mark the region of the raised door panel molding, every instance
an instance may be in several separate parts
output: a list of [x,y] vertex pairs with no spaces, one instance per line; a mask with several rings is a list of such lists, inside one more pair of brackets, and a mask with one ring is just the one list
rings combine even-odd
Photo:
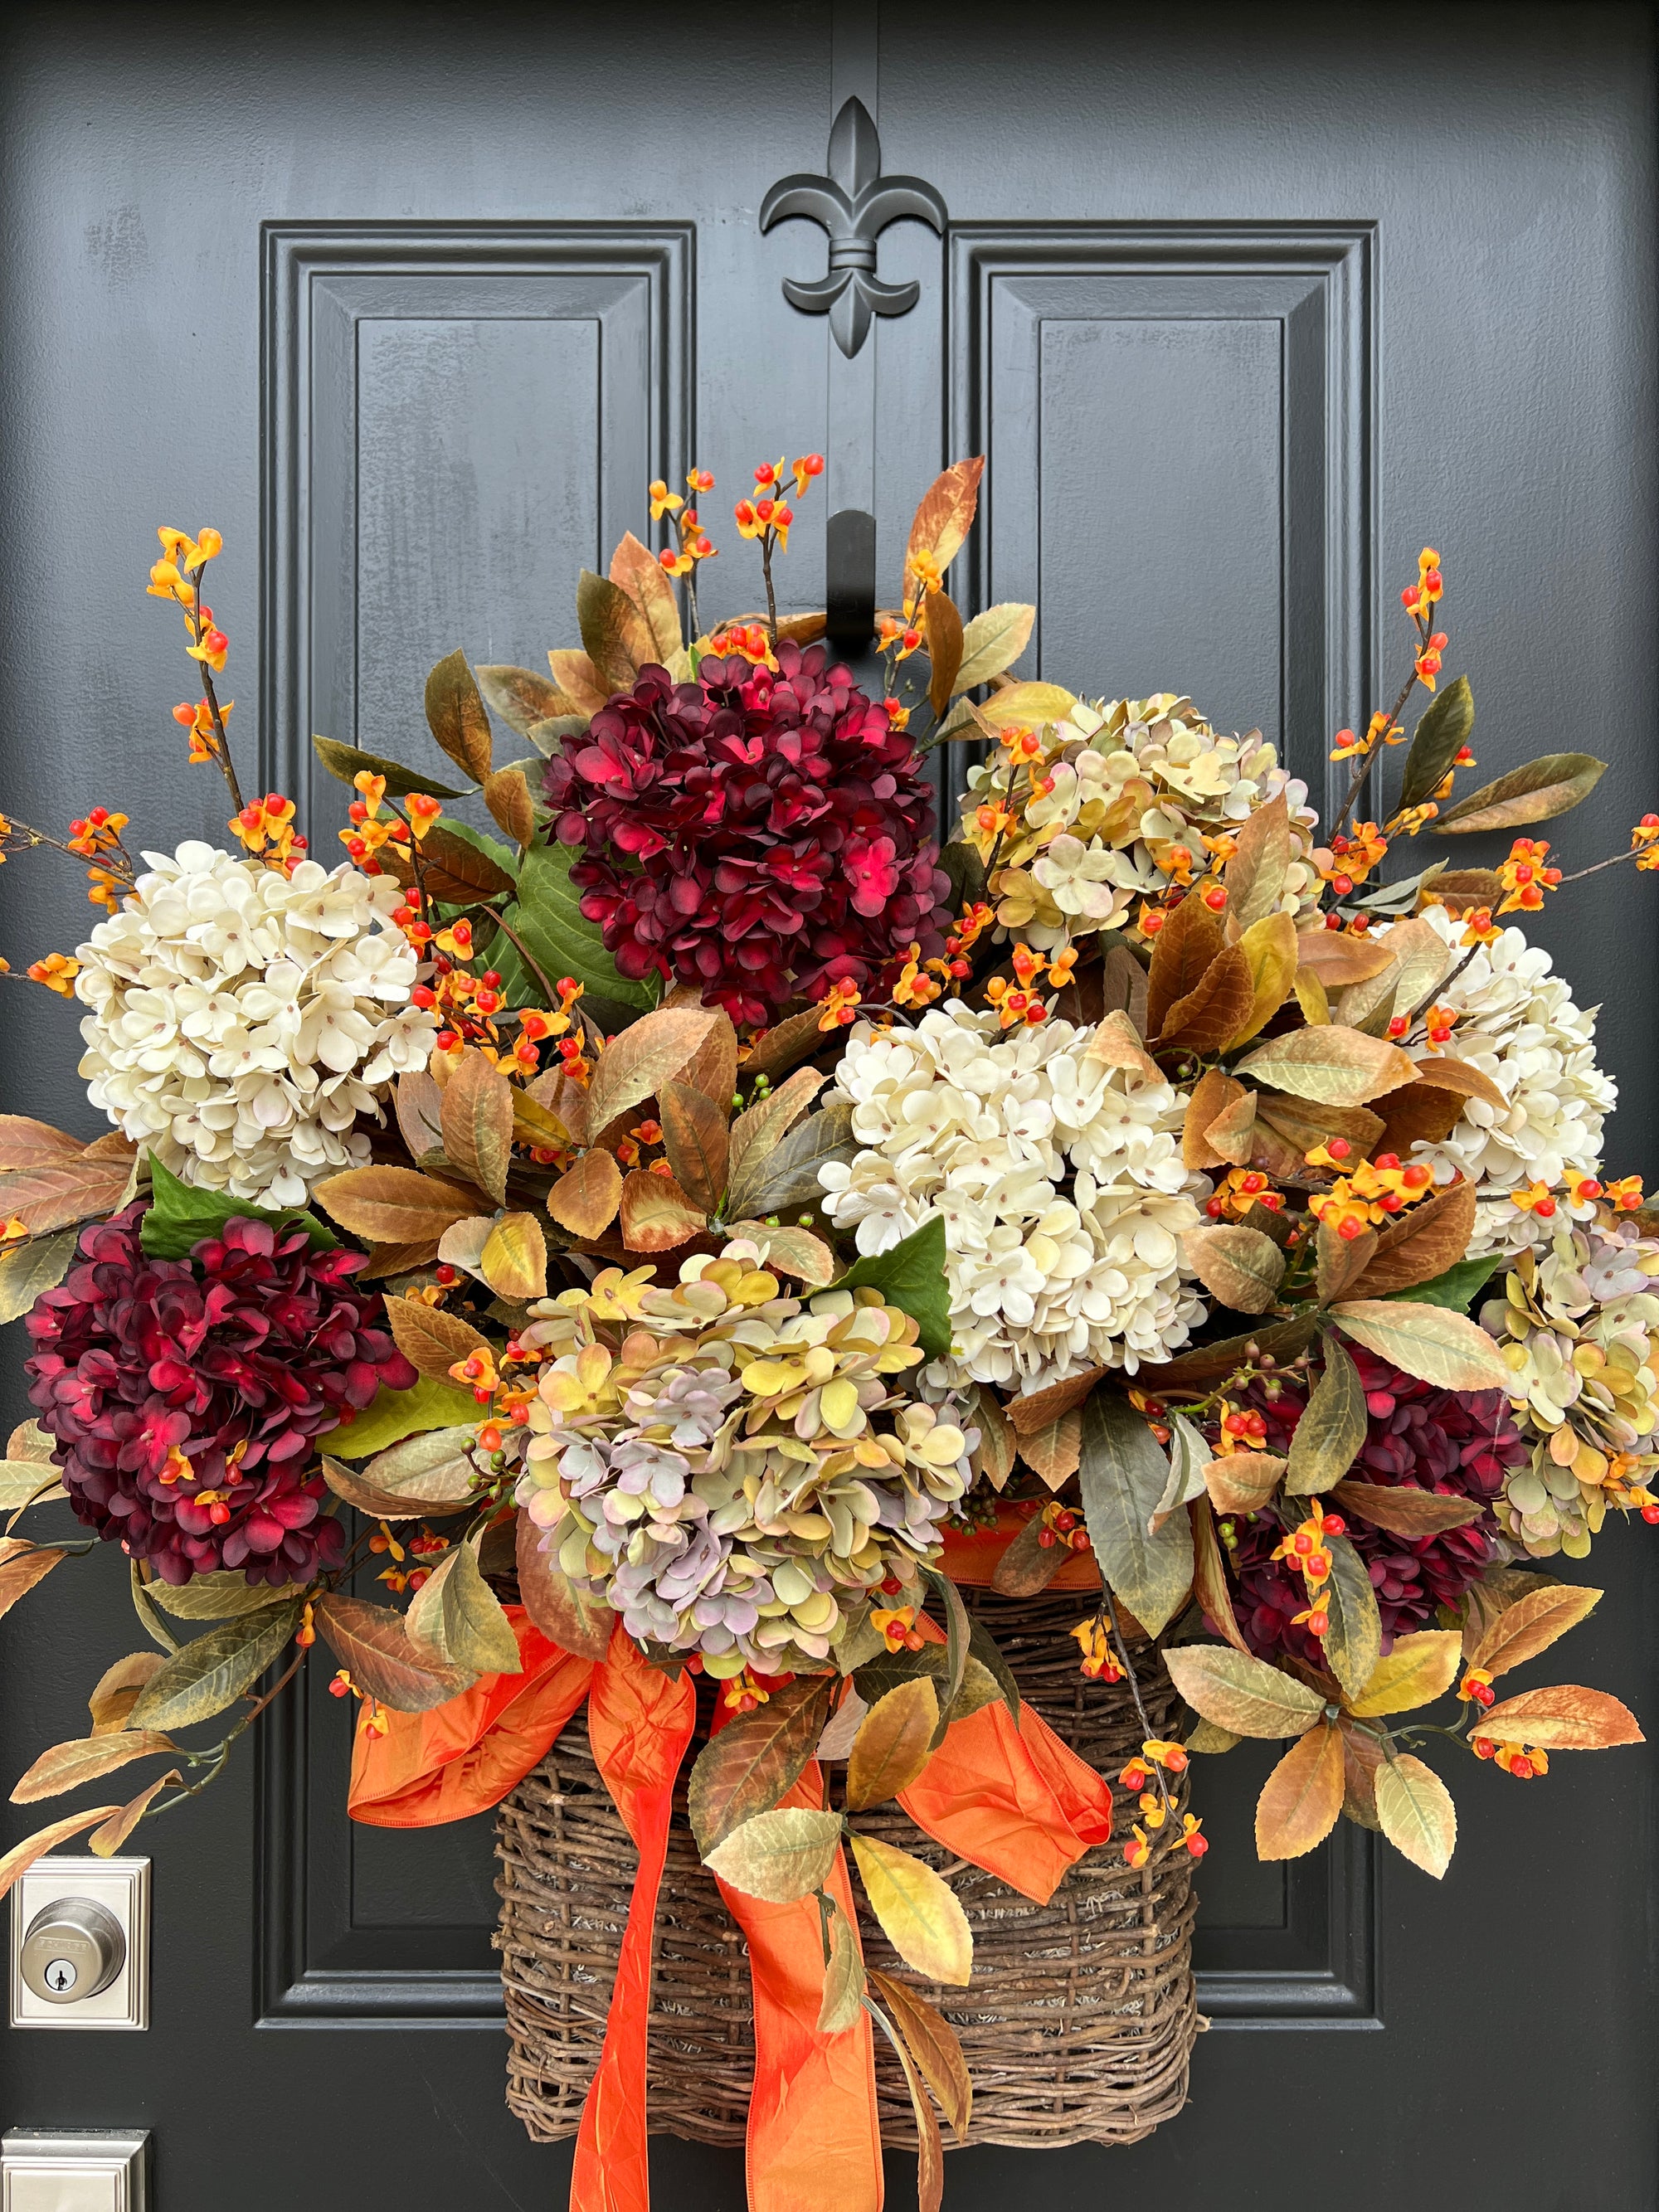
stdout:
[[1360,712],[1372,688],[1374,240],[1370,226],[953,225],[947,350],[949,451],[990,456],[971,581],[973,604],[1035,599],[1039,609],[1036,662],[1046,678],[1118,696],[1183,689],[1221,729],[1261,728],[1317,794],[1328,783],[1328,734]]
[[681,472],[690,442],[690,343],[696,235],[691,226],[613,224],[393,225],[268,225],[264,235],[264,770],[271,787],[314,797],[310,813],[320,825],[338,811],[339,792],[315,768],[309,740],[314,732],[441,769],[422,718],[421,680],[427,668],[459,645],[473,659],[544,667],[548,646],[576,643],[573,579],[582,566],[603,569],[623,531],[647,529],[647,482]]

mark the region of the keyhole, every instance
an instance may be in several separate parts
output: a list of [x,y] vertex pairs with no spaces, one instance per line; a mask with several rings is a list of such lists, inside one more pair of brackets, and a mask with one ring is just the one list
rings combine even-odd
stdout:
[[60,1959],[49,1961],[45,1971],[45,1978],[47,1987],[58,1994],[71,1990],[77,1978],[77,1970],[73,1963],[67,1960]]

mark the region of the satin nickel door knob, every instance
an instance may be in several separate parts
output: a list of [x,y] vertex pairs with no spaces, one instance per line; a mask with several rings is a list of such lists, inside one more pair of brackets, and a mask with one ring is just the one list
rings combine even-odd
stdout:
[[57,1899],[36,1914],[26,1931],[19,1963],[24,1983],[36,1996],[50,2003],[69,2005],[98,1995],[115,1980],[126,1960],[126,1942],[121,1925],[106,1906],[87,1898],[69,1897]]

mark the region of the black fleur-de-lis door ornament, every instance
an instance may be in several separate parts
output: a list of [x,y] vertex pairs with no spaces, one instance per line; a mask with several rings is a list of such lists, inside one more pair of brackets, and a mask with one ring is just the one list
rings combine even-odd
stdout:
[[944,201],[934,188],[915,176],[882,176],[880,142],[875,124],[860,100],[853,96],[843,104],[830,131],[825,177],[796,173],[781,179],[767,194],[758,215],[762,232],[789,216],[806,217],[821,224],[829,234],[829,274],[813,282],[785,279],[782,289],[790,303],[805,313],[830,314],[831,334],[848,358],[860,351],[874,314],[900,316],[913,308],[921,295],[918,283],[889,284],[877,276],[877,238],[891,222],[907,217],[923,221],[941,234],[947,217]]

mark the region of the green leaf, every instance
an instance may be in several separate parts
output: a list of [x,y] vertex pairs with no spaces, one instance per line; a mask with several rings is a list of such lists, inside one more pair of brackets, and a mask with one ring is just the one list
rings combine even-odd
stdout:
[[1325,1661],[1344,1692],[1352,1698],[1359,1695],[1375,1671],[1381,1655],[1382,1626],[1375,1594],[1366,1566],[1347,1536],[1333,1536],[1326,1539],[1333,1569],[1323,1595],[1330,1624],[1322,1643]]
[[1162,1631],[1183,1601],[1194,1580],[1194,1553],[1190,1522],[1186,1512],[1172,1512],[1153,1534],[1148,1532],[1169,1481],[1170,1467],[1144,1420],[1126,1398],[1106,1388],[1095,1390],[1083,1409],[1079,1485],[1091,1545],[1104,1580],[1152,1635]]
[[339,1241],[316,1216],[303,1209],[266,1210],[245,1200],[232,1200],[222,1192],[184,1183],[150,1155],[152,1203],[140,1221],[140,1242],[144,1253],[154,1259],[186,1260],[197,1242],[218,1236],[232,1218],[265,1221],[279,1231],[298,1226],[305,1228],[312,1250],[337,1249]]
[[[580,914],[580,896],[568,880],[574,850],[555,843],[534,843],[526,854],[519,871],[517,901],[505,910],[505,921],[520,939],[550,984],[569,975],[592,994],[636,1010],[647,1011],[658,1002],[659,979],[654,976],[637,982],[623,977],[605,946],[600,929]],[[496,948],[505,957],[515,951],[503,938]],[[490,957],[505,975],[506,969],[493,950]]]
[[466,793],[435,781],[396,762],[334,739],[313,735],[312,741],[316,754],[328,772],[343,783],[352,785],[358,772],[366,771],[384,778],[387,796],[402,799],[416,791],[440,799],[462,798]]
[[185,1620],[229,1620],[266,1609],[270,1605],[292,1601],[293,1589],[261,1583],[250,1584],[242,1572],[233,1571],[198,1574],[183,1585],[171,1585],[158,1578],[146,1585],[151,1599],[173,1616]]
[[705,1863],[718,1877],[742,1893],[769,1902],[785,1903],[807,1897],[824,1884],[834,1865],[843,1826],[841,1814],[793,1808],[761,1814],[738,1826],[708,1856]]
[[472,1672],[516,1674],[524,1671],[515,1635],[501,1603],[482,1576],[478,1557],[483,1530],[478,1528],[450,1551],[438,1571],[422,1589],[408,1617],[410,1634],[433,1644],[452,1664]]
[[226,1622],[178,1649],[143,1688],[127,1719],[130,1728],[173,1730],[192,1725],[222,1711],[260,1678],[290,1640],[301,1616],[302,1601],[295,1598],[281,1607]]
[[1474,725],[1474,709],[1472,691],[1466,676],[1460,676],[1437,694],[1419,721],[1405,761],[1399,805],[1403,809],[1431,801],[1454,763],[1455,755],[1468,740]]
[[42,1293],[61,1283],[73,1261],[80,1233],[79,1227],[71,1227],[59,1232],[33,1239],[0,1255],[0,1324],[10,1322],[29,1311]]
[[970,1617],[969,1627],[970,1656],[985,1668],[1000,1691],[1006,1707],[1017,1729],[1020,1724],[1022,1698],[1018,1686],[1008,1663],[991,1633],[977,1617]]
[[823,1196],[818,1170],[830,1162],[850,1162],[858,1152],[858,1141],[851,1133],[852,1103],[848,1101],[832,1101],[821,1111],[811,1115],[787,1133],[768,1155],[744,1189],[745,1213],[762,1217],[819,1203]]
[[1518,828],[1559,816],[1582,802],[1597,785],[1607,764],[1582,752],[1546,755],[1522,765],[1463,799],[1431,823],[1436,831],[1464,834]]
[[1333,1334],[1323,1338],[1323,1369],[1293,1432],[1288,1455],[1285,1492],[1291,1497],[1328,1492],[1347,1473],[1368,1432],[1364,1389],[1354,1362]]
[[700,1851],[705,1859],[746,1821],[774,1808],[805,1771],[824,1724],[830,1680],[823,1677],[798,1677],[773,1692],[767,1702],[731,1721],[702,1747],[692,1768],[688,1786],[688,1815]]
[[951,1347],[950,1293],[945,1272],[945,1228],[943,1216],[936,1215],[919,1229],[882,1253],[860,1257],[832,1288],[848,1290],[865,1286],[878,1288],[886,1302],[911,1316],[919,1324],[921,1348],[928,1359],[947,1356]]
[[327,1433],[329,1445],[335,1456],[357,1461],[385,1449],[415,1432],[479,1423],[485,1415],[469,1389],[424,1377],[406,1391],[382,1388],[369,1406],[350,1424]]
[[1460,1262],[1431,1280],[1383,1295],[1388,1298],[1438,1306],[1467,1314],[1471,1303],[1506,1256],[1500,1252]]
[[946,1686],[939,1702],[941,1707],[933,1741],[937,1747],[952,1718],[963,1686],[971,1641],[971,1627],[966,1607],[956,1583],[938,1569],[924,1567],[922,1572],[928,1584],[939,1595],[946,1613]]
[[158,1609],[150,1594],[150,1588],[143,1578],[137,1559],[130,1560],[130,1587],[135,1613],[141,1626],[154,1642],[164,1651],[175,1654],[181,1647],[180,1642]]

